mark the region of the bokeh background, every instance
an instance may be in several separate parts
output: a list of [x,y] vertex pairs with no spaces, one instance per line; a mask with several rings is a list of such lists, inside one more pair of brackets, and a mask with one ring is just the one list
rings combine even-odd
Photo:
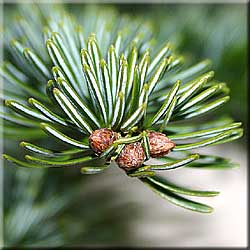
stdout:
[[[166,174],[170,180],[183,185],[204,189],[213,189],[221,191],[219,197],[204,199],[200,200],[215,207],[213,214],[197,214],[172,205],[159,197],[143,186],[139,181],[129,178],[114,166],[104,173],[93,176],[81,176],[78,172],[58,169],[43,171],[20,169],[12,166],[4,168],[4,246],[11,246],[17,245],[24,246],[97,246],[184,247],[242,247],[247,245],[247,120],[247,87],[246,83],[247,65],[247,8],[245,4],[114,4],[114,8],[121,13],[151,21],[156,29],[155,40],[161,42],[172,41],[178,49],[190,63],[195,63],[208,57],[212,60],[217,79],[227,82],[231,89],[231,101],[218,112],[231,115],[235,120],[244,122],[245,136],[240,140],[223,145],[206,148],[199,151],[208,154],[216,154],[229,158],[236,162],[240,163],[240,168],[228,170],[203,170],[183,168]],[[18,7],[14,4],[4,4],[4,20],[8,20],[10,15]],[[67,4],[68,10],[80,16],[82,8],[87,7],[82,4]],[[16,149],[10,141],[5,141],[5,149],[15,151]]]

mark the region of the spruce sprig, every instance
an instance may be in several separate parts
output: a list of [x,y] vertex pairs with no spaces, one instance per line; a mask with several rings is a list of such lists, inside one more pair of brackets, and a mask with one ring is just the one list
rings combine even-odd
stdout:
[[[140,30],[141,24],[122,18],[119,24],[114,26],[101,16],[95,20],[96,26],[91,31],[98,30],[97,35],[90,31],[88,39],[82,30],[92,19],[86,20],[86,24],[82,27],[68,14],[60,10],[45,20],[44,36],[48,57],[40,56],[36,39],[32,40],[22,25],[22,37],[27,38],[28,49],[20,39],[11,40],[11,52],[14,60],[3,65],[0,72],[6,80],[22,90],[22,95],[16,97],[12,90],[8,90],[3,98],[9,111],[1,113],[2,117],[10,123],[20,125],[33,129],[35,137],[41,137],[41,130],[67,146],[65,150],[48,149],[29,142],[21,142],[20,146],[32,153],[25,155],[26,162],[4,154],[4,158],[22,167],[40,168],[51,167],[72,167],[79,168],[83,174],[94,174],[102,172],[109,167],[110,163],[118,159],[127,145],[143,145],[146,160],[153,156],[149,136],[150,130],[159,132],[175,143],[171,148],[173,153],[163,155],[158,159],[165,161],[160,165],[143,163],[135,168],[126,170],[128,176],[138,178],[155,192],[172,203],[191,210],[205,213],[213,211],[211,207],[183,198],[180,194],[198,196],[215,196],[219,192],[191,190],[173,185],[156,175],[156,171],[170,170],[186,166],[197,167],[196,161],[203,168],[214,166],[219,167],[232,167],[230,161],[212,156],[202,156],[203,160],[200,164],[200,156],[188,150],[225,143],[240,138],[243,133],[240,122],[233,122],[216,125],[217,121],[211,122],[208,127],[196,129],[195,118],[209,114],[224,105],[229,99],[229,90],[226,84],[214,79],[214,71],[209,71],[210,63],[208,59],[188,68],[183,67],[185,59],[176,53],[171,44],[167,43],[161,47],[149,46],[150,42],[147,24],[145,33]],[[116,132],[118,137],[101,154],[97,154],[87,141],[94,132],[103,128]],[[41,83],[48,81],[46,87],[39,83],[35,88],[30,87],[32,78]],[[185,156],[181,158],[173,152],[184,152]],[[13,125],[6,125],[7,133],[13,129]],[[28,104],[23,102],[29,95]],[[189,126],[190,132],[185,130],[185,126]]]

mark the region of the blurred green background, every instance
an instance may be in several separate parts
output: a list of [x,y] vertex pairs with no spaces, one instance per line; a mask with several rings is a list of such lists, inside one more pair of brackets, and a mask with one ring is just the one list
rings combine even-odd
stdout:
[[[186,175],[194,184],[202,186],[202,182],[220,187],[222,192],[231,192],[217,199],[215,215],[208,216],[192,214],[181,209],[167,205],[152,193],[142,187],[134,180],[130,180],[118,170],[114,168],[98,176],[81,176],[78,172],[65,170],[33,171],[13,167],[4,169],[4,246],[57,246],[61,245],[74,246],[195,246],[243,246],[246,241],[246,176],[246,138],[236,141],[227,146],[216,147],[210,152],[232,157],[236,161],[242,162],[239,172],[219,172],[215,173],[205,172],[201,174],[193,173],[189,174],[176,171],[176,176],[181,182]],[[155,40],[161,43],[172,41],[180,53],[184,55],[189,63],[196,63],[205,58],[210,58],[213,62],[213,68],[216,73],[216,78],[227,83],[231,89],[231,101],[219,112],[231,114],[235,120],[244,122],[244,127],[247,128],[247,90],[246,86],[247,58],[246,48],[247,44],[247,13],[245,4],[117,4],[113,6],[121,13],[151,21],[155,28]],[[81,12],[85,5],[81,4],[67,4],[68,10],[81,18]],[[4,4],[4,19],[8,20],[9,14],[16,11],[16,4]],[[231,215],[231,225],[227,219],[233,208],[238,214],[237,219]],[[5,148],[11,148],[12,144],[5,142]],[[235,202],[230,204],[231,195]],[[235,228],[228,228],[233,224]]]
[[219,80],[227,82],[231,89],[231,101],[226,110],[237,120],[242,120],[246,121],[246,111],[247,105],[241,105],[246,103],[246,94],[247,96],[246,86],[247,53],[246,53],[247,39],[247,10],[246,5],[242,4],[148,4],[129,5],[123,4],[118,6],[120,11],[136,16],[138,14],[146,18],[150,18],[154,22],[157,32],[156,40],[163,43],[167,40],[172,41],[178,49],[180,53],[185,55],[187,59],[194,63],[205,58],[211,59],[213,63],[213,68],[216,72],[216,76]]

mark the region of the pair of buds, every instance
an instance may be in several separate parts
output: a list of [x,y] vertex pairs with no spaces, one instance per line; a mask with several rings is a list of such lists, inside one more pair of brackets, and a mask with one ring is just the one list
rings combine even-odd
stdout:
[[[130,143],[131,144],[126,144],[116,160],[119,167],[127,171],[140,167],[143,163],[145,159],[145,151],[142,144],[139,140],[138,142]],[[104,128],[95,130],[89,137],[89,142],[90,146],[95,153],[99,155],[103,152],[116,141],[119,137],[118,133],[115,132],[110,129]],[[168,154],[169,151],[175,147],[175,143],[170,140],[165,134],[159,132],[151,131],[147,131],[147,135],[149,144],[150,153],[150,157],[156,158]]]

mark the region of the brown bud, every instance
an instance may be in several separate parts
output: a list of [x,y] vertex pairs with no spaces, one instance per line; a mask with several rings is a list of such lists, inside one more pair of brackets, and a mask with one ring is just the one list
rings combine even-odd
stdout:
[[117,160],[117,162],[120,168],[127,170],[130,170],[139,167],[143,164],[145,157],[144,149],[141,143],[140,142],[136,142],[136,143],[127,144],[123,149],[119,156]]
[[90,146],[95,153],[100,154],[106,150],[109,146],[113,144],[114,141],[118,139],[118,134],[110,129],[105,128],[101,128],[94,131],[92,133],[89,138],[89,142]]
[[149,131],[148,134],[149,141],[150,147],[150,156],[154,158],[160,157],[167,154],[170,150],[174,148],[176,144],[172,141],[164,134],[159,132]]

